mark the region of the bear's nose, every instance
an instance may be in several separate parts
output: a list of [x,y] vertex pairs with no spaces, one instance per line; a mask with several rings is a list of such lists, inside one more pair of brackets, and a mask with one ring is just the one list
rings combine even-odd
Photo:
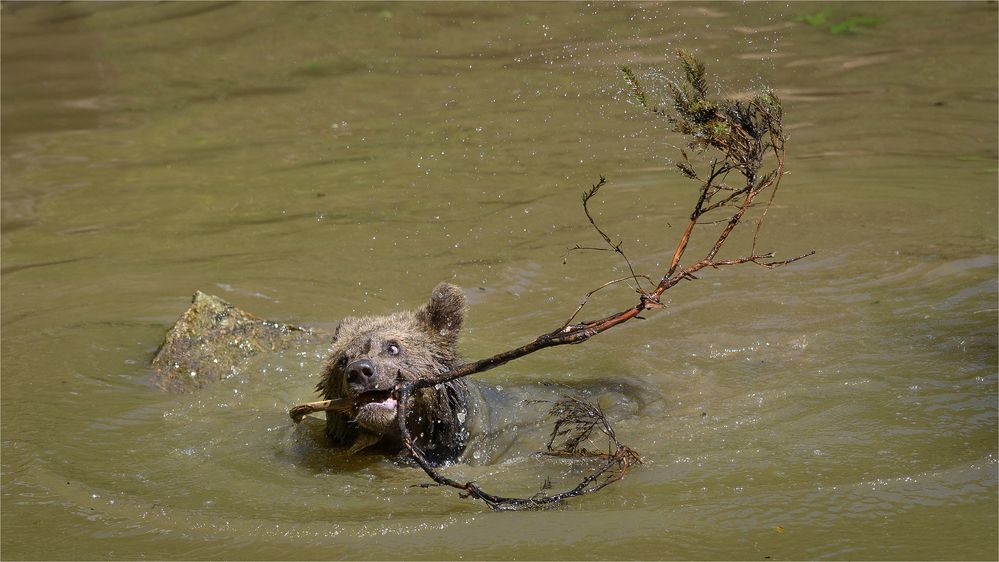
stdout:
[[352,384],[363,385],[367,385],[369,380],[375,373],[375,367],[368,359],[362,359],[350,363],[347,368],[347,374],[348,382]]

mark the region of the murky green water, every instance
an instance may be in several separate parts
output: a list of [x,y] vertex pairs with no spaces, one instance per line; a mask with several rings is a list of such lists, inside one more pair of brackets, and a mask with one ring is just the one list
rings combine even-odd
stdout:
[[[830,4],[830,24],[858,15],[883,18],[881,24],[842,35],[792,20],[823,4],[179,4],[17,5],[2,6],[2,557],[6,558],[741,559],[995,559],[997,548],[997,9],[993,3]],[[148,360],[195,290],[211,291],[262,317],[328,328],[341,316],[417,306],[440,279],[463,286],[472,304],[461,350],[472,359],[517,345],[559,325],[586,291],[621,274],[621,263],[602,253],[561,259],[566,246],[599,241],[585,223],[577,196],[602,173],[610,180],[598,217],[644,272],[660,273],[692,202],[691,186],[667,168],[680,142],[626,101],[615,65],[669,66],[671,48],[695,48],[731,92],[772,83],[786,101],[789,171],[763,241],[785,257],[815,248],[819,255],[774,273],[748,267],[710,272],[669,292],[671,307],[576,347],[543,352],[476,378],[483,384],[543,393],[542,380],[607,400],[620,438],[642,453],[646,464],[615,485],[551,512],[498,514],[445,490],[410,488],[426,479],[420,470],[369,457],[344,461],[316,444],[309,424],[295,429],[286,408],[311,398],[321,348],[263,359],[239,376],[193,396],[164,395],[151,387]],[[548,475],[558,484],[567,467],[533,458],[545,430],[528,426],[517,444],[489,449],[490,461],[454,466],[448,473],[501,494],[532,494]],[[595,301],[595,311],[621,309],[634,299],[624,287]]]

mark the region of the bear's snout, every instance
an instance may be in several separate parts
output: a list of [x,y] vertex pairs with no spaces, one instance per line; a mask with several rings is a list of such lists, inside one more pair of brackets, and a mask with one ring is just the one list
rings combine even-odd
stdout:
[[373,385],[373,379],[376,374],[376,367],[369,359],[360,359],[350,363],[346,369],[348,382],[351,386],[355,386],[364,389],[370,389]]

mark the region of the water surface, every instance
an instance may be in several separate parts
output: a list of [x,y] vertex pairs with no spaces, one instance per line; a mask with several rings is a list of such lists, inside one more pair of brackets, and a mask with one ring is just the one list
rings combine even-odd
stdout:
[[[822,4],[472,4],[71,3],[2,5],[2,553],[4,558],[587,559],[993,559],[997,549],[997,10],[988,3],[829,4],[831,24],[860,15],[880,22],[838,35],[794,18],[822,11]],[[216,387],[184,396],[161,394],[150,383],[149,359],[195,290],[212,292],[261,317],[329,329],[343,315],[381,313],[421,304],[442,278],[464,287],[471,304],[461,350],[474,359],[520,344],[561,324],[587,290],[626,271],[611,254],[563,254],[567,247],[600,243],[580,210],[578,195],[604,173],[610,182],[594,207],[603,227],[627,249],[638,270],[660,275],[693,203],[694,188],[670,168],[681,140],[629,102],[616,67],[626,62],[653,81],[678,46],[695,50],[730,93],[773,85],[785,101],[789,171],[761,242],[786,257],[814,249],[818,255],[775,272],[749,267],[711,271],[668,292],[670,307],[578,346],[542,352],[475,378],[483,385],[543,394],[557,388],[603,400],[619,434],[646,462],[622,482],[549,512],[499,514],[447,490],[411,488],[427,480],[421,471],[374,457],[344,459],[320,446],[311,423],[296,429],[286,417],[289,406],[312,399],[322,348],[266,357]],[[498,494],[534,494],[546,478],[572,484],[573,468],[536,458],[545,430],[525,422],[520,442],[482,449],[483,457],[448,471]],[[623,285],[593,300],[592,316],[630,306],[635,298]]]

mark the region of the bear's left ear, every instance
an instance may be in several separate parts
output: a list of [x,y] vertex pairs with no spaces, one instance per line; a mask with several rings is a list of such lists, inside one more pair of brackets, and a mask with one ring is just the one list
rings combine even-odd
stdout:
[[433,289],[429,302],[417,311],[417,318],[431,331],[453,341],[456,341],[464,319],[466,310],[466,301],[463,292],[456,286],[446,282],[442,282]]

